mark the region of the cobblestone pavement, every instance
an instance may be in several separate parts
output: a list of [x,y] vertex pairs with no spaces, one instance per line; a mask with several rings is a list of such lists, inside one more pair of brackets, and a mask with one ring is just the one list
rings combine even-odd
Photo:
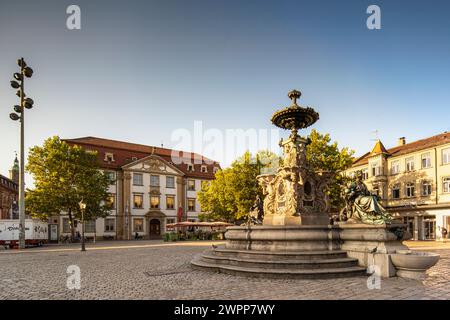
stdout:
[[[111,242],[89,246],[87,252],[82,253],[77,246],[50,246],[40,249],[29,249],[24,252],[12,251],[0,251],[0,299],[450,299],[450,249],[444,248],[435,249],[442,255],[439,263],[431,269],[428,279],[422,282],[399,278],[381,279],[381,289],[368,290],[367,285],[367,277],[345,278],[326,280],[272,280],[249,278],[194,270],[190,268],[189,262],[193,256],[211,247],[211,242],[181,243],[164,244],[163,242],[138,241],[138,242],[117,243]],[[81,270],[81,290],[69,290],[66,286],[68,274],[66,273],[68,265],[78,265]]]

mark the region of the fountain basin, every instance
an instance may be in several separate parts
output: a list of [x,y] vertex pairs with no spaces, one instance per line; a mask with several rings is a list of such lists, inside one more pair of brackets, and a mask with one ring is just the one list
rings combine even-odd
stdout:
[[293,226],[265,226],[252,226],[250,229],[244,226],[228,227],[225,236],[227,240],[226,249],[242,250],[277,251],[303,251],[326,250],[338,250],[340,245],[339,238],[339,228],[327,225],[317,226],[307,226],[303,225]]
[[433,266],[439,261],[440,255],[435,253],[424,252],[420,252],[408,250],[397,250],[396,253],[391,255],[391,260],[394,266],[397,270],[397,276],[407,278],[419,280],[424,280],[426,277],[426,271]]

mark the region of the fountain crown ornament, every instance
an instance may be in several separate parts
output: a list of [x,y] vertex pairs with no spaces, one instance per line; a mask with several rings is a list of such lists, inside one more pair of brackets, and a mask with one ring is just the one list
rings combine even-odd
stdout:
[[299,99],[301,95],[301,92],[297,90],[293,90],[288,93],[288,97],[292,100],[291,106],[285,108],[277,111],[272,115],[271,122],[276,126],[285,129],[291,130],[294,136],[296,136],[299,129],[307,128],[313,124],[319,119],[319,115],[313,108],[309,107],[302,107],[297,104],[297,99]]

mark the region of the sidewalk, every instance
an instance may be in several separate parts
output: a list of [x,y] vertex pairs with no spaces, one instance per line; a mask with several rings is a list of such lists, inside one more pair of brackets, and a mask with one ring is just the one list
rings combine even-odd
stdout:
[[410,248],[419,250],[426,249],[440,250],[445,249],[450,249],[450,239],[446,239],[446,242],[440,241],[431,240],[427,241],[414,241],[408,240],[410,241],[404,241],[403,244],[404,244]]

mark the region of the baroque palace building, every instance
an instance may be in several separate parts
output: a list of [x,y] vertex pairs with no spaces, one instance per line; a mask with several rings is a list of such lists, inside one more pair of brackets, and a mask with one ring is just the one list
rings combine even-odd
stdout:
[[346,171],[346,175],[353,175],[356,171],[361,170],[366,184],[371,192],[380,196],[384,207],[393,214],[395,218],[405,223],[415,240],[424,240],[441,239],[441,228],[450,229],[450,133],[444,133],[424,139],[407,143],[404,137],[399,139],[397,146],[387,150],[379,139],[371,151],[356,159],[351,168]]
[[9,178],[6,177],[0,174],[0,219],[18,219],[18,194],[19,172],[19,164],[17,156],[14,161],[14,164],[9,173]]
[[[86,137],[74,139],[64,139],[70,145],[77,145],[87,150],[97,152],[100,165],[102,170],[111,177],[114,182],[109,188],[110,200],[113,205],[113,209],[108,217],[85,222],[86,226],[85,235],[89,237],[117,239],[133,239],[136,233],[141,237],[148,239],[161,238],[167,230],[166,225],[182,221],[197,221],[201,209],[197,197],[197,192],[201,190],[202,183],[214,179],[214,174],[220,168],[219,163],[194,153],[182,153],[168,149],[93,137]],[[60,235],[68,235],[70,231],[69,219],[62,214],[60,217],[53,217],[49,220],[50,240],[57,240]],[[81,232],[81,228],[77,225],[77,229]]]

